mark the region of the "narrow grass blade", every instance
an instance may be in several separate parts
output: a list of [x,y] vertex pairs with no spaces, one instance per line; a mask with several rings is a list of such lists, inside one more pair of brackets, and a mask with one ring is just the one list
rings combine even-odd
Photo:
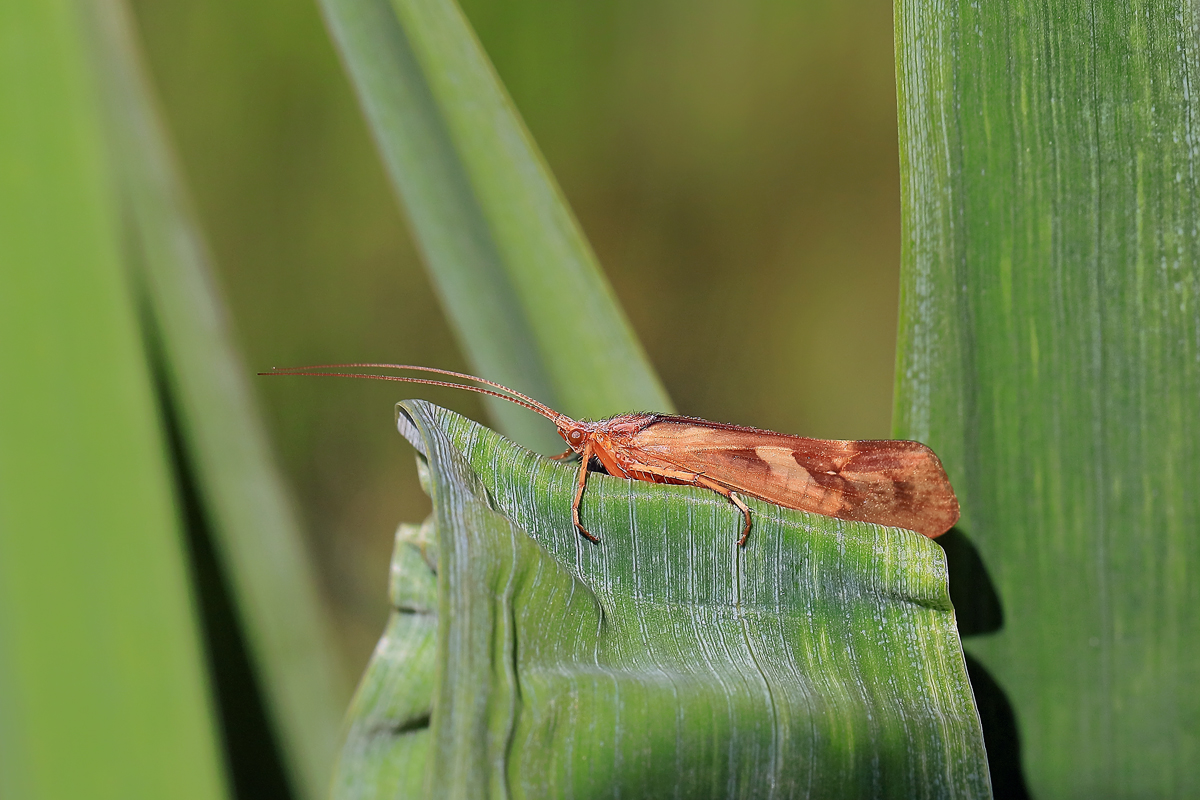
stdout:
[[[666,410],[671,406],[561,194],[466,21],[453,0],[322,0],[321,4],[443,304],[473,368],[576,417],[601,417],[635,409]],[[552,449],[559,440],[518,409],[492,404],[491,409],[502,429],[526,442]]]
[[218,798],[225,788],[172,476],[121,248],[121,225],[105,147],[96,89],[75,3],[51,1],[0,5],[0,258],[0,631],[0,796],[7,798]]
[[166,386],[166,402],[181,429],[183,469],[196,482],[206,533],[212,540],[234,604],[294,792],[300,797],[318,798],[326,794],[347,692],[334,643],[293,507],[273,464],[247,381],[254,372],[241,362],[229,333],[222,302],[210,275],[207,250],[186,196],[142,70],[126,8],[120,0],[98,0],[90,5],[92,42],[104,87],[108,121],[128,217],[136,280],[143,295]]
[[740,515],[724,499],[694,487],[659,486],[596,475],[591,476],[582,512],[599,545],[583,541],[569,521],[575,471],[516,446],[477,424],[419,400],[402,403],[400,425],[419,449],[433,503],[434,548],[423,549],[426,560],[436,565],[436,612],[433,605],[433,567],[421,559],[426,533],[410,529],[400,532],[393,590],[395,609],[387,636],[372,661],[353,709],[352,729],[337,778],[337,797],[391,797],[400,788],[424,784],[425,797],[990,797],[982,740],[946,588],[945,563],[941,549],[915,532],[844,522],[754,502],[754,530],[747,548],[737,547]]
[[[987,744],[992,753],[1020,750],[1013,787],[1023,779],[1037,797],[1190,797],[1200,792],[1200,739],[1195,733],[1200,707],[1200,491],[1200,155],[1196,128],[1200,113],[1200,22],[1194,3],[937,3],[903,0],[896,6],[905,232],[896,433],[927,441],[942,455],[963,501],[962,533],[975,544],[1000,600],[991,634],[968,644],[1015,710],[1015,726]],[[979,598],[965,595],[955,603],[964,614]]]

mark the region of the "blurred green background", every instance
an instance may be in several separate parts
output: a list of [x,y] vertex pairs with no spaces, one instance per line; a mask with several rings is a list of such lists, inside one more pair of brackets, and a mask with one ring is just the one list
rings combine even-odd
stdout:
[[[682,413],[807,435],[843,438],[887,437],[890,429],[900,238],[894,58],[891,2],[651,2],[555,0],[465,0],[464,9],[570,201],[666,387]],[[217,265],[240,345],[252,368],[338,361],[378,360],[466,368],[418,259],[356,102],[314,4],[295,0],[137,0],[133,4],[159,98]],[[364,665],[385,621],[387,564],[396,523],[424,518],[429,503],[417,484],[410,448],[393,429],[393,404],[418,392],[375,382],[263,379],[256,382],[277,452],[306,518],[309,540],[353,675]],[[480,403],[466,393],[428,389],[419,395],[485,421]]]

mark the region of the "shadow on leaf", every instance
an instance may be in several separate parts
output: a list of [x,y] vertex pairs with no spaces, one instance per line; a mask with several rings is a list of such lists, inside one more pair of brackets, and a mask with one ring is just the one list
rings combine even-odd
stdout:
[[[998,800],[1027,800],[1030,796],[1025,780],[1021,762],[1020,740],[1015,713],[1007,696],[998,683],[979,661],[964,653],[967,667],[983,731],[994,797]],[[955,610],[960,636],[964,638],[998,632],[1003,627],[1004,617],[1001,601],[979,552],[967,536],[956,527],[934,541],[942,546],[947,558],[949,591]]]

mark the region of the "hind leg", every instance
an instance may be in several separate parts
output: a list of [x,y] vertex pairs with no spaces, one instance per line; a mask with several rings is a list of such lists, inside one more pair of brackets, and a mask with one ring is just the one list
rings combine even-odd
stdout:
[[734,494],[732,489],[709,478],[700,473],[662,468],[640,463],[632,463],[626,468],[631,472],[638,472],[660,477],[672,483],[697,485],[712,490],[725,497],[743,513],[744,523],[738,543],[739,546],[745,546],[751,529],[751,515],[748,506],[738,497]]
[[696,483],[723,495],[735,506],[741,511],[744,517],[744,523],[738,543],[739,547],[744,547],[748,539],[751,528],[751,515],[748,507],[731,489],[702,476],[698,476]]

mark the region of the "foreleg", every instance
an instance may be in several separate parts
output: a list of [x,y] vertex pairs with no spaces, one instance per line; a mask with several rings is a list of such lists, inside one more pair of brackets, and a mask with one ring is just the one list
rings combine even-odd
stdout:
[[588,532],[581,523],[580,514],[580,506],[587,478],[589,463],[594,450],[590,440],[585,443],[577,479],[577,486],[572,505],[572,520],[579,533],[591,542],[598,543],[599,539]]

